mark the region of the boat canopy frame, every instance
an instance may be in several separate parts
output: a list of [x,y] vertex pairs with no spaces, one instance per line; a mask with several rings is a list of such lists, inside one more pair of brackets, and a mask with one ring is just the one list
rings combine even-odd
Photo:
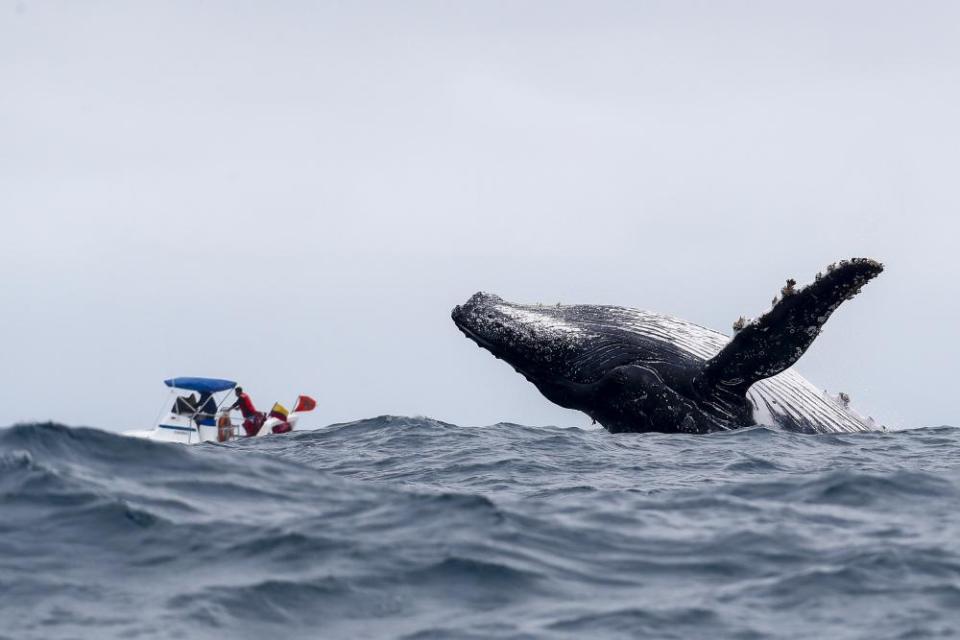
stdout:
[[178,377],[164,380],[164,384],[172,389],[192,391],[203,393],[217,393],[231,390],[237,386],[237,382],[224,379],[193,377]]

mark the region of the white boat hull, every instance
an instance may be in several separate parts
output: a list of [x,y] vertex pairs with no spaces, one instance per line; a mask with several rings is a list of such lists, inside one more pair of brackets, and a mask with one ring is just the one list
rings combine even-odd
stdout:
[[[246,438],[241,425],[233,424],[228,435],[224,440],[219,437],[219,428],[214,425],[202,425],[198,428],[187,424],[182,424],[183,420],[163,420],[153,430],[141,430],[127,431],[125,435],[157,441],[168,442],[191,445],[207,442],[223,442]],[[276,418],[268,418],[258,433],[254,437],[258,438],[273,434],[273,428],[283,422]],[[298,412],[288,415],[287,421],[295,431],[299,416]]]

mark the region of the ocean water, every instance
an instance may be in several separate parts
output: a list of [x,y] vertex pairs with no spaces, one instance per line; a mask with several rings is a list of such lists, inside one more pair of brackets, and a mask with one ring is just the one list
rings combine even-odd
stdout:
[[141,441],[93,429],[44,424],[0,429],[0,637],[14,639],[103,638],[844,638],[940,638],[960,633],[960,430],[943,427],[884,433],[809,436],[757,428],[703,436],[635,434],[503,424],[466,428],[423,418],[380,417],[316,430],[226,445],[180,446]]

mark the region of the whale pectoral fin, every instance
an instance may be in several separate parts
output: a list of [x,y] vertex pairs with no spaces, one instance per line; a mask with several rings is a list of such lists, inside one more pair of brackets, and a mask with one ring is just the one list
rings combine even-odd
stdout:
[[861,287],[882,272],[883,265],[871,259],[859,258],[832,265],[811,284],[795,291],[791,280],[782,291],[783,296],[767,313],[743,327],[719,353],[705,363],[700,380],[710,386],[717,386],[744,393],[756,381],[778,374],[794,364],[813,342],[834,310],[844,302],[859,293]]

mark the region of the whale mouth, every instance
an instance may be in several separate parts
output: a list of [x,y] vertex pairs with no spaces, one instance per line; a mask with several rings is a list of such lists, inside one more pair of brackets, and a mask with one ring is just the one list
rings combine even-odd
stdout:
[[454,322],[463,334],[472,341],[480,348],[486,350],[498,360],[502,360],[510,365],[514,371],[522,376],[531,383],[537,384],[537,380],[534,375],[514,364],[499,354],[494,344],[458,322],[455,318]]

